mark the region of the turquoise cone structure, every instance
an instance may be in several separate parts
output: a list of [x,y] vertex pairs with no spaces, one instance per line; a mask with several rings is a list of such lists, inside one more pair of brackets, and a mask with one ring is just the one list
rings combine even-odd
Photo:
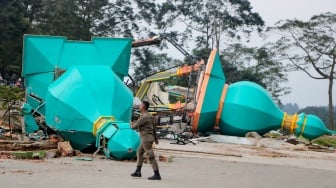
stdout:
[[199,87],[200,93],[197,102],[195,113],[193,120],[193,126],[192,128],[194,132],[206,132],[212,129],[215,122],[216,116],[218,109],[221,96],[221,92],[217,92],[223,88],[226,80],[224,74],[222,70],[222,66],[219,55],[215,49],[210,55],[207,63],[202,81]]
[[[308,139],[313,139],[326,134],[336,134],[336,132],[331,130],[327,129],[321,119],[314,115],[307,115],[303,113],[290,115],[284,112],[275,104],[270,95],[264,88],[257,84],[252,82],[244,81],[234,83],[228,86],[223,87],[222,81],[218,81],[218,76],[209,76],[209,81],[203,81],[202,84],[207,84],[201,87],[206,88],[200,96],[214,96],[209,98],[204,97],[197,101],[196,111],[194,115],[193,128],[194,132],[211,132],[214,126],[218,126],[222,134],[237,136],[245,136],[246,132],[255,131],[262,135],[272,130],[279,129],[286,129],[298,136],[302,136]],[[221,68],[216,70],[210,69],[208,75],[221,75],[219,80],[225,80],[223,73],[218,73],[218,71],[223,71]],[[221,64],[219,59],[211,60],[210,57],[208,63]],[[208,84],[209,83],[218,82],[218,87],[213,86],[216,84]],[[207,109],[212,109],[211,114],[207,113]],[[214,109],[217,109],[217,112],[213,113]],[[217,53],[215,49],[212,53]],[[198,121],[203,119],[207,121]]]
[[308,139],[313,139],[325,134],[333,134],[334,132],[326,128],[321,119],[313,115],[299,114],[289,115],[281,111],[281,109],[273,102],[272,98],[266,90],[259,85],[253,82],[242,81],[233,84],[229,86],[220,120],[220,129],[223,134],[239,136],[245,136],[246,132],[255,131],[262,135],[271,130],[280,129],[278,128],[286,129],[298,136],[302,136]]
[[223,108],[220,120],[220,129],[223,134],[238,136],[245,136],[245,133],[251,131],[256,131],[261,134],[263,134],[271,130],[277,129],[281,127],[283,115],[282,111],[276,106],[271,97],[266,90],[259,85],[251,82],[243,81],[229,85],[227,93],[225,99]]
[[131,117],[133,102],[133,95],[123,82],[123,78],[128,74],[129,63],[130,59],[131,39],[92,38],[92,41],[69,41],[62,37],[40,36],[24,35],[23,64],[23,74],[25,81],[27,96],[26,102],[23,107],[25,118],[30,121],[25,122],[26,132],[31,132],[37,129],[36,125],[32,121],[32,114],[36,112],[44,117],[47,126],[61,135],[65,140],[69,140],[72,146],[76,149],[82,150],[92,148],[102,149],[107,157],[113,157],[117,159],[130,159],[134,157],[140,142],[139,134],[131,129],[129,122]]

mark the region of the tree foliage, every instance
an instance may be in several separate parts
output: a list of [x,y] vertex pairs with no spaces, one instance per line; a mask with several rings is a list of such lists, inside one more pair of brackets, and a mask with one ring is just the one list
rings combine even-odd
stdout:
[[[328,125],[329,120],[328,119],[329,116],[328,111],[328,107],[326,106],[309,106],[302,109],[297,113],[300,113],[313,114],[319,117],[325,124],[328,128],[332,129],[332,126]],[[336,112],[334,112],[334,121],[336,121]],[[336,106],[333,107],[336,108]]]
[[[275,56],[274,52],[271,51],[265,47],[246,47],[236,44],[235,43],[233,50],[231,54],[240,54],[240,58],[242,58],[239,63],[246,66],[245,67],[246,70],[252,73],[252,74],[256,80],[255,81],[266,88],[277,102],[280,103],[279,97],[287,94],[290,92],[290,88],[282,86],[279,84],[287,82],[287,75],[281,62],[274,58]],[[223,53],[223,55],[227,56],[227,53]],[[239,67],[236,62],[235,66]],[[230,61],[229,57],[226,61]],[[244,52],[241,55],[240,52]]]
[[[259,84],[269,91],[273,97],[276,102],[280,103],[279,97],[289,93],[289,88],[281,86],[280,84],[287,81],[287,76],[283,69],[282,63],[276,60],[274,56],[273,52],[264,47],[248,47],[238,43],[227,46],[220,54],[223,69],[226,77],[227,83],[233,83],[239,81],[249,81],[254,82]],[[211,50],[204,49],[199,50],[194,50],[194,53],[198,56],[205,59],[209,56]]]
[[134,79],[138,81],[142,81],[141,80],[158,72],[166,70],[169,67],[174,67],[178,65],[182,64],[181,61],[171,58],[166,53],[162,53],[158,54],[153,52],[150,48],[145,48],[141,50],[137,49],[134,50],[134,54],[136,59],[132,64],[135,72],[134,73]]
[[179,45],[186,47],[190,44],[196,44],[200,50],[205,49],[209,50],[215,47],[219,48],[221,43],[228,38],[239,38],[238,32],[248,34],[255,28],[261,28],[264,23],[260,16],[257,13],[253,12],[249,1],[225,0],[217,0],[213,1],[205,0],[198,1],[194,0],[190,1],[162,1],[158,2],[154,0],[135,0],[137,6],[139,10],[139,15],[151,26],[146,29],[148,35],[161,35],[163,34],[177,41]]
[[0,86],[0,104],[1,102],[0,110],[4,112],[1,118],[1,122],[6,122],[12,132],[13,127],[14,128],[22,128],[18,125],[21,125],[20,120],[20,102],[22,102],[24,98],[25,94],[23,90],[23,89],[16,87],[12,87],[1,85]]
[[220,49],[220,44],[226,40],[232,38],[239,40],[242,34],[246,34],[248,35],[256,28],[260,31],[264,24],[264,22],[258,13],[252,11],[252,8],[250,2],[246,0],[202,0],[180,1],[160,1],[159,3],[154,0],[135,0],[136,4],[139,9],[139,14],[147,23],[151,24],[149,33],[157,33],[155,34],[169,33],[175,35],[183,45],[186,42],[196,43],[201,48],[211,49],[216,47],[216,48]]
[[19,0],[2,0],[0,3],[0,61],[0,65],[1,73],[4,75],[5,72],[20,72],[21,55],[22,47],[22,35],[28,31],[29,25],[27,21],[24,17],[24,8]]
[[133,0],[116,0],[112,1],[104,0],[17,0],[5,0],[0,2],[0,68],[3,75],[6,72],[13,71],[19,74],[21,65],[22,41],[23,35],[27,33],[48,35],[65,36],[69,39],[74,40],[90,40],[92,36],[98,36],[131,37],[138,32],[140,28],[137,13],[134,9]]
[[177,19],[184,23],[186,27],[185,32],[192,34],[194,32],[196,35],[196,41],[199,46],[206,48],[215,48],[220,49],[220,44],[227,39],[236,37],[236,39],[240,39],[239,31],[242,33],[248,34],[256,27],[260,30],[264,23],[264,22],[258,13],[253,12],[249,1],[243,0],[195,0],[191,1],[175,1],[181,16]]
[[294,114],[299,112],[300,110],[299,106],[295,103],[287,103],[285,104],[281,104],[280,106],[281,110],[288,113],[289,114]]
[[[255,27],[260,31],[264,23],[260,16],[253,11],[249,1],[225,0],[219,0],[211,1],[207,0],[195,1],[162,1],[158,4],[153,0],[135,0],[140,11],[139,14],[151,25],[149,35],[163,34],[178,41],[178,45],[186,47],[185,42],[196,43],[197,48],[193,50],[194,54],[202,59],[207,60],[209,54],[212,48],[218,48],[222,55],[223,66],[229,82],[234,82],[242,80],[247,80],[256,82],[266,87],[277,100],[282,95],[287,93],[288,89],[279,86],[281,82],[286,81],[286,75],[282,72],[280,63],[273,60],[266,48],[255,49],[246,47],[241,45],[221,46],[226,39],[233,37],[236,41],[240,39],[240,34],[249,34]],[[156,61],[144,61],[144,58],[141,62],[142,67],[137,67],[146,70],[153,70],[152,65],[157,66]],[[253,66],[247,66],[253,61],[258,62]],[[231,62],[234,55],[238,62]],[[186,58],[185,63],[191,63]],[[136,76],[142,72],[136,71]],[[240,55],[246,57],[244,60]],[[249,62],[244,62],[247,58]]]
[[38,20],[37,26],[41,32],[45,34],[66,36],[70,39],[77,40],[90,40],[93,35],[98,36],[123,36],[132,37],[132,31],[135,32],[139,27],[135,24],[136,17],[133,12],[133,9],[129,0],[118,0],[110,2],[107,0],[102,0],[98,1],[94,0],[49,0],[49,3],[43,6],[43,12],[41,16]]
[[[264,86],[272,93],[275,98],[279,97],[284,90],[279,87],[279,82],[285,81],[285,75],[281,72],[280,64],[272,59],[273,55],[265,48],[250,48],[240,45],[223,45],[225,40],[230,38],[238,42],[242,34],[248,34],[256,27],[259,31],[264,23],[260,16],[252,10],[251,4],[246,0],[219,0],[211,1],[207,0],[177,1],[133,0],[99,0],[9,0],[1,1],[1,9],[0,18],[4,23],[8,23],[9,29],[2,24],[0,28],[1,33],[0,54],[0,62],[2,66],[2,70],[9,65],[20,67],[21,62],[22,40],[23,33],[54,35],[65,36],[72,40],[90,40],[92,36],[101,36],[147,38],[147,36],[162,35],[167,36],[185,48],[188,47],[185,42],[189,42],[198,46],[194,51],[196,55],[207,59],[211,48],[217,47],[222,54],[223,66],[229,82],[233,82],[241,80],[248,80],[256,82]],[[184,63],[170,56],[166,52],[159,51],[168,46],[164,41],[159,49],[147,48],[138,48],[133,51],[132,63],[134,70],[134,79],[140,80],[154,73]],[[174,80],[178,83],[186,84],[185,78]],[[191,63],[186,58],[185,63]]]
[[303,71],[309,76],[314,79],[321,79],[328,80],[329,84],[328,91],[329,105],[329,124],[334,130],[333,103],[333,97],[332,90],[334,81],[336,77],[336,14],[332,13],[325,13],[313,17],[308,21],[306,22],[298,20],[289,20],[278,22],[276,27],[271,29],[281,32],[282,36],[273,46],[275,52],[283,59],[289,60],[293,66],[292,68]]

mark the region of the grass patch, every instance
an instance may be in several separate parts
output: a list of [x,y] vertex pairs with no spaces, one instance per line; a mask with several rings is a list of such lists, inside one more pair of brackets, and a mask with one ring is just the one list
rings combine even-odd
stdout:
[[336,136],[331,136],[326,135],[322,136],[318,138],[313,140],[312,142],[313,144],[317,144],[323,146],[332,147],[336,147]]

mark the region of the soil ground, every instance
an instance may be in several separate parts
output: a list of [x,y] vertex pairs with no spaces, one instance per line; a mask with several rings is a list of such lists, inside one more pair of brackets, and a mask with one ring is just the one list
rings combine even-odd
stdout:
[[310,151],[293,151],[288,148],[264,148],[260,147],[230,144],[208,143],[200,143],[196,145],[180,145],[170,144],[169,141],[162,140],[155,150],[157,156],[173,157],[173,162],[159,162],[161,174],[163,179],[160,181],[150,181],[146,179],[153,173],[149,164],[144,165],[142,173],[143,178],[131,178],[130,173],[134,171],[136,164],[134,161],[119,161],[102,159],[102,156],[97,156],[91,161],[82,161],[75,157],[65,157],[52,159],[36,160],[24,160],[0,159],[0,187],[22,187],[33,188],[46,187],[50,188],[55,187],[148,187],[172,188],[199,187],[256,188],[283,188],[287,187],[306,188],[334,188],[336,185],[336,153],[331,151],[330,153]]

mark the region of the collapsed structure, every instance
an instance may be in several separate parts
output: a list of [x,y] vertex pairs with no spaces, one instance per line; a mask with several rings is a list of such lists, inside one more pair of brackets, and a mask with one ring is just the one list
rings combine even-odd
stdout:
[[[123,82],[123,78],[128,75],[132,40],[128,39],[94,38],[90,42],[68,41],[63,37],[39,36],[25,35],[24,39],[23,62],[23,75],[25,79],[26,93],[26,102],[23,106],[25,125],[25,131],[29,133],[37,130],[42,126],[46,126],[60,134],[65,140],[69,140],[74,148],[81,150],[88,148],[102,149],[107,157],[113,157],[118,159],[133,158],[139,143],[139,135],[131,129],[129,123],[131,119],[133,102],[133,95]],[[194,132],[207,132],[212,131],[214,127],[219,127],[222,134],[238,136],[242,136],[251,131],[255,131],[262,134],[274,129],[286,129],[293,133],[312,139],[324,134],[335,134],[335,132],[328,130],[320,119],[313,115],[300,114],[288,115],[278,108],[266,90],[257,84],[245,81],[227,85],[218,52],[215,48],[211,53],[206,65],[201,61],[194,65],[178,67],[175,73],[163,72],[148,78],[139,89],[136,95],[139,99],[148,98],[156,112],[165,111],[167,116],[167,110],[182,112],[183,117],[178,120],[189,124]],[[194,88],[184,88],[176,86],[167,86],[164,92],[157,82],[171,77],[191,74],[193,72],[197,72]],[[168,97],[172,94],[184,97],[184,102],[170,103]],[[42,122],[37,123],[40,118]]]
[[279,107],[275,104],[270,95],[264,88],[257,84],[252,82],[244,81],[237,82],[230,85],[225,85],[225,76],[221,64],[218,52],[213,50],[209,58],[204,74],[204,79],[200,82],[202,83],[199,87],[200,91],[200,95],[197,99],[197,104],[192,125],[194,131],[198,131],[203,132],[211,130],[215,126],[219,126],[222,134],[237,136],[243,136],[248,132],[255,131],[262,135],[267,132],[277,129],[285,129],[298,136],[302,136],[308,139],[313,139],[325,134],[336,134],[336,132],[331,130],[327,129],[321,119],[314,115],[307,115],[303,113],[299,114],[289,115],[285,112],[282,112]]
[[38,36],[26,35],[24,37],[23,62],[22,74],[25,79],[26,95],[26,102],[23,106],[25,125],[25,130],[27,133],[36,131],[43,123],[37,124],[36,117],[43,116],[42,121],[45,121],[45,126],[47,126],[61,135],[65,140],[69,140],[74,148],[81,150],[89,148],[93,148],[102,149],[107,157],[113,157],[119,159],[134,157],[140,141],[139,136],[135,131],[130,128],[129,122],[132,114],[133,96],[131,92],[123,83],[123,79],[128,73],[130,59],[131,39],[103,38],[93,38],[91,42],[67,41],[65,37]]

